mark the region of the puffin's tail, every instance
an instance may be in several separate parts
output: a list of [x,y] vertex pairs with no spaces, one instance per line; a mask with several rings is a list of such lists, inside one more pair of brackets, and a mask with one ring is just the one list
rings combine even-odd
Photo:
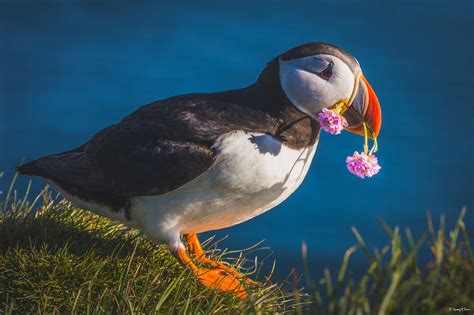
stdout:
[[[73,169],[77,169],[77,163],[74,163],[74,161],[84,161],[83,155],[76,153],[82,153],[84,149],[85,144],[74,149],[60,153],[55,154],[42,157],[24,164],[20,165],[16,167],[16,171],[21,175],[39,176],[46,178],[51,178],[57,175],[58,171],[66,171],[66,174],[58,174],[67,178],[69,173],[67,171]],[[80,163],[79,166],[83,166]]]
[[41,171],[40,167],[36,164],[36,161],[32,161],[18,166],[16,167],[16,171],[21,175],[32,175],[30,176],[40,175]]

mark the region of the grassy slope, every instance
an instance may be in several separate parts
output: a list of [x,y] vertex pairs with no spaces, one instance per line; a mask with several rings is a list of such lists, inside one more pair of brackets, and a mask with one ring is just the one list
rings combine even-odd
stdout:
[[[369,252],[358,232],[354,229],[358,244],[346,252],[340,268],[333,278],[328,270],[320,281],[307,280],[307,294],[303,295],[288,286],[272,284],[264,275],[265,283],[251,288],[252,298],[246,301],[237,300],[231,295],[219,293],[199,286],[188,271],[179,265],[164,246],[155,246],[135,231],[128,231],[104,219],[73,207],[66,201],[53,202],[47,190],[38,197],[35,204],[30,204],[25,197],[19,198],[13,190],[4,193],[0,208],[7,211],[0,215],[0,304],[0,313],[119,313],[186,313],[297,312],[308,311],[308,302],[312,305],[311,312],[318,314],[447,314],[450,307],[468,307],[474,310],[474,261],[470,249],[468,233],[463,222],[463,211],[456,227],[445,236],[443,223],[436,232],[431,224],[427,236],[415,243],[408,229],[404,232],[406,241],[402,242],[399,230],[385,226],[393,241],[380,251]],[[357,283],[347,275],[349,256],[356,250],[363,250],[371,265],[364,275],[359,275]],[[245,250],[240,259],[231,259],[210,243],[211,253],[215,258],[225,260],[245,272],[255,271],[251,263],[245,261]],[[434,257],[427,265],[417,266],[416,256],[422,246],[430,246]],[[39,206],[41,211],[31,212]],[[250,271],[241,265],[250,266]],[[409,244],[405,249],[401,243]]]
[[[0,300],[4,311],[24,314],[34,312],[47,313],[56,312],[60,313],[69,312],[87,313],[91,312],[124,313],[174,313],[178,312],[207,313],[243,311],[283,311],[290,306],[291,296],[286,296],[279,286],[268,283],[250,289],[253,295],[251,299],[242,301],[229,294],[223,294],[209,289],[205,289],[195,282],[191,274],[177,262],[164,245],[156,246],[135,231],[127,230],[103,218],[75,208],[66,201],[54,202],[46,191],[37,201],[41,203],[40,210],[32,214],[35,205],[28,204],[27,199],[13,200],[3,206],[7,212],[0,215]],[[245,259],[226,260],[239,268]],[[222,259],[223,253],[214,250],[216,259]]]

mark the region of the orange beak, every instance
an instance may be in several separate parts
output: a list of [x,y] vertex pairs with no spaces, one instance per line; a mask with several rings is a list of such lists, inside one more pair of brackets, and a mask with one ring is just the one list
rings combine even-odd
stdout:
[[352,103],[343,115],[348,120],[348,125],[345,129],[353,133],[364,136],[363,122],[365,122],[369,130],[369,135],[372,139],[372,131],[378,137],[381,128],[382,118],[380,105],[377,97],[374,91],[364,76],[361,76],[356,95]]

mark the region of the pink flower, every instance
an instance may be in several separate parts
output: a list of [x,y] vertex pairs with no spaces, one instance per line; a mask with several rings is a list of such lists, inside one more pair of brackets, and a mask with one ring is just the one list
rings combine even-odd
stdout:
[[331,134],[340,134],[343,129],[343,128],[348,126],[347,120],[343,117],[339,115],[336,111],[330,110],[326,109],[328,108],[323,108],[322,112],[318,115],[320,125],[322,129],[330,133]]
[[365,178],[365,176],[370,177],[374,176],[379,172],[381,168],[378,164],[378,160],[376,156],[369,154],[368,156],[365,152],[359,153],[355,151],[353,155],[346,158],[347,167],[350,172],[361,178]]

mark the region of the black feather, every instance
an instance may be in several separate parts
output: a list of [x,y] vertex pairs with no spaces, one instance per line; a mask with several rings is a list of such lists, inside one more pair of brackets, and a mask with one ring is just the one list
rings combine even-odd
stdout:
[[36,161],[32,161],[18,166],[16,168],[16,172],[17,172],[21,175],[29,175],[36,176],[40,174],[40,170],[38,166],[36,165]]

